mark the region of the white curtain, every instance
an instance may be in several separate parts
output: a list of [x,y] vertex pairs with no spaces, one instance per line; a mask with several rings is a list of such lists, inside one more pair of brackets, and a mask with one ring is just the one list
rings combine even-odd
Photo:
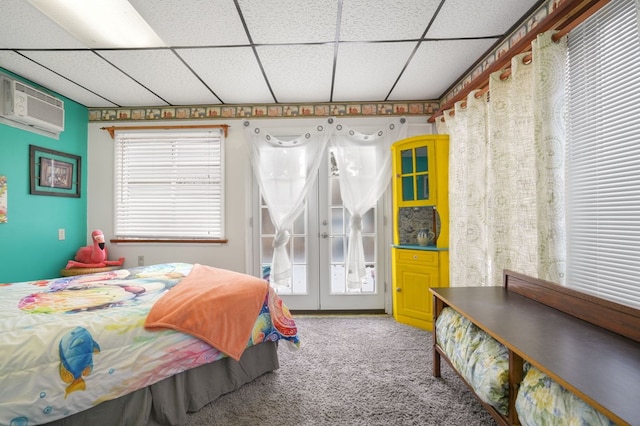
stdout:
[[365,278],[365,261],[362,237],[362,217],[369,209],[373,208],[391,182],[391,145],[396,141],[406,137],[407,129],[407,121],[404,117],[393,121],[385,127],[372,134],[364,134],[337,123],[335,129],[335,134],[331,142],[338,168],[340,188],[343,204],[350,214],[350,231],[348,243],[346,263],[347,271],[347,287],[349,291],[360,291]]
[[[449,191],[450,225],[449,253],[450,257],[450,283],[473,283],[480,286],[487,285],[488,276],[487,259],[487,246],[488,224],[486,207],[487,203],[487,135],[486,130],[487,98],[486,94],[476,99],[476,90],[467,96],[466,108],[462,108],[462,101],[455,105],[455,119],[447,113],[444,115],[451,134],[449,152]],[[438,119],[439,133],[447,133],[441,130],[444,124]],[[465,262],[457,261],[465,258]]]
[[286,246],[289,240],[291,228],[296,217],[304,210],[307,193],[315,181],[321,160],[333,129],[333,117],[326,120],[304,134],[289,140],[281,140],[254,126],[248,120],[244,123],[249,149],[250,159],[254,173],[270,215],[271,220],[275,227],[276,233],[273,244],[274,249],[270,279],[271,284],[274,288],[291,286],[291,263]]
[[532,44],[532,64],[523,63],[524,54],[512,58],[510,77],[502,81],[499,71],[490,77],[489,102],[483,97],[477,100],[472,92],[467,99],[467,108],[456,105],[453,118],[445,111],[445,124],[438,123],[438,131],[450,135],[450,178],[451,250],[451,286],[480,285],[501,286],[505,268],[557,282],[564,283],[566,251],[563,202],[564,186],[564,62],[566,55],[566,38],[557,43],[551,40],[552,32],[540,34]]

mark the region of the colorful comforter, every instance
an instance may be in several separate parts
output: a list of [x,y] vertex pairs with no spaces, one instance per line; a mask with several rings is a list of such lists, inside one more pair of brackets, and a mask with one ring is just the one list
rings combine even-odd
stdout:
[[[0,285],[0,425],[34,425],[53,421],[87,409],[104,401],[119,397],[178,373],[228,356],[217,349],[190,335],[171,330],[148,330],[144,328],[145,320],[153,304],[190,273],[193,264],[171,263],[96,274]],[[248,340],[247,347],[266,341],[286,340],[296,348],[299,344],[296,326],[288,310],[273,290],[269,288]]]

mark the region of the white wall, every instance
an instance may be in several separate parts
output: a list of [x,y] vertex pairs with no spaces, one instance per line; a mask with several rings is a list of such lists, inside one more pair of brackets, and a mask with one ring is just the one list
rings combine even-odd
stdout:
[[[133,122],[90,122],[88,132],[88,203],[87,239],[93,229],[101,229],[106,236],[110,260],[125,257],[125,267],[137,266],[138,256],[144,256],[145,264],[172,262],[200,263],[247,273],[247,257],[250,253],[251,193],[253,181],[242,125],[244,119],[186,122],[175,121]],[[225,214],[227,244],[162,244],[136,243],[118,244],[108,243],[109,239],[114,237],[113,216],[114,208],[113,183],[113,141],[108,132],[100,128],[111,126],[162,125],[192,124],[226,124],[230,126],[225,146],[225,177],[226,181],[225,196],[226,209]],[[269,133],[298,135],[320,122],[322,118],[293,118],[289,119],[251,119],[253,123],[260,121],[261,127],[269,129]],[[385,125],[391,119],[384,117],[357,117],[353,118],[339,117],[337,121],[364,133],[370,133]],[[409,123],[408,136],[435,132],[425,117],[408,117]]]

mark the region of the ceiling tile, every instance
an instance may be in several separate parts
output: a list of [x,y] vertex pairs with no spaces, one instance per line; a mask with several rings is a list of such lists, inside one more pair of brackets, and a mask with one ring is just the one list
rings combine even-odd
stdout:
[[138,106],[142,105],[155,106],[167,105],[166,103],[92,52],[88,51],[22,51],[21,53],[49,69],[64,76],[78,84],[106,98],[117,105]]
[[2,0],[0,16],[0,46],[25,49],[32,48],[40,49],[59,48],[82,48],[86,47],[25,0]]
[[223,103],[273,103],[274,100],[270,93],[267,85],[253,53],[251,47],[236,47],[232,48],[213,48],[177,49],[176,51],[213,91]]
[[479,53],[487,50],[495,43],[496,39],[481,39],[483,40],[426,41],[422,43],[391,94],[388,100],[440,99],[448,88],[477,60]]
[[[134,79],[142,83],[146,87],[168,103],[174,105],[216,104],[220,102],[214,95],[184,64],[171,50],[166,49],[162,50],[154,49],[150,50],[105,50],[96,52]],[[178,84],[167,84],[171,81],[180,83]]]
[[381,101],[385,99],[415,46],[416,42],[399,42],[395,43],[362,43],[342,44],[339,50],[336,71],[335,88],[333,101]]
[[26,58],[14,52],[6,51],[0,51],[0,65],[7,70],[15,73],[26,79],[47,89],[58,93],[85,106],[106,107],[115,107],[116,105],[85,89]]
[[257,51],[270,84],[277,96],[278,102],[288,103],[295,102],[329,102],[331,93],[331,82],[333,66],[334,46],[330,45],[275,46],[258,47]]
[[337,11],[338,2],[334,0],[317,0],[312,2],[296,0],[238,0],[253,42],[258,44],[271,43],[297,43],[330,42],[335,40],[336,33]]
[[447,0],[433,25],[427,34],[427,38],[453,38],[498,36],[502,35],[509,29],[532,7],[536,4],[538,0],[477,0],[473,1],[463,0]]
[[348,41],[383,40],[403,40],[418,39],[422,36],[438,7],[440,0],[431,0],[421,1],[409,0],[383,1],[373,2],[369,0],[345,0],[343,4],[340,32],[340,40]]
[[248,44],[248,40],[235,6],[233,0],[204,0],[170,1],[128,0],[168,46],[218,46]]

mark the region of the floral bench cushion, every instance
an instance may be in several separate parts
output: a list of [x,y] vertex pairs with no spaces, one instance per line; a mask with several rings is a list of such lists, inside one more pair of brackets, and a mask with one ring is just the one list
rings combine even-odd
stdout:
[[588,425],[593,426],[612,426],[616,424],[571,392],[565,389],[544,373],[527,363],[525,367],[527,371],[519,389],[515,406],[522,426]]
[[509,367],[508,352],[506,348],[453,309],[447,307],[442,310],[436,322],[436,329],[437,343],[443,350],[458,372],[462,375],[482,401],[493,406],[503,415],[508,415],[508,371]]

